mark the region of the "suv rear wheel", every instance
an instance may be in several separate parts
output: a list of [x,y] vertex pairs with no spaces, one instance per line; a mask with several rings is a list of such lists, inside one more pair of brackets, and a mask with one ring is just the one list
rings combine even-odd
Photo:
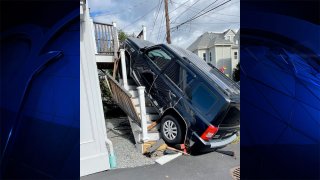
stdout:
[[181,126],[178,121],[174,117],[170,115],[167,115],[162,119],[161,124],[161,135],[165,142],[169,144],[179,144],[182,142],[183,138],[182,134],[182,130]]

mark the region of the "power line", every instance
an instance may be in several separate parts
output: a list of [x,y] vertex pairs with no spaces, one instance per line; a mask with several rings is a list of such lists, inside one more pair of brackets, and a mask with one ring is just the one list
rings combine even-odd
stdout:
[[217,2],[219,0],[216,0],[210,4],[195,14],[191,19],[198,15],[200,13],[204,11]]
[[132,25],[138,21],[143,18],[150,13],[155,9],[157,9],[155,8],[159,5],[157,5],[154,7],[149,11],[145,14],[134,21],[135,22],[130,23],[123,28],[121,29],[124,29]]
[[176,19],[171,22],[174,22],[186,12],[192,7],[200,1],[201,0],[197,0],[196,2],[192,4],[189,8],[184,11],[175,18]]
[[[180,3],[174,2],[173,3],[182,5],[186,7],[190,7],[190,10],[194,12],[196,12],[202,9],[194,7],[193,7],[183,4],[185,3]],[[228,14],[220,13],[216,13],[223,9],[225,8],[223,8],[218,11],[213,14],[228,16],[240,17],[240,15]],[[231,4],[234,4],[238,2],[240,1],[238,1],[234,3]]]
[[160,27],[158,32],[157,41],[157,43],[160,38],[161,29],[163,26],[164,17],[164,13],[163,11],[162,18],[160,23]]
[[159,6],[156,16],[154,20],[152,29],[150,33],[150,35],[151,35],[154,29],[156,21],[158,17],[160,10],[160,9],[162,5],[163,0],[160,0],[159,5]]
[[211,9],[199,15],[196,15],[191,18],[188,20],[184,22],[179,25],[176,26],[170,29],[178,28],[183,25],[196,19],[214,10],[218,8],[231,1],[232,0],[228,0]]
[[[191,0],[188,0],[183,3],[179,5],[181,6],[179,6],[173,10],[169,12],[169,14],[173,12],[178,9],[184,5]],[[172,1],[171,1],[171,2],[175,3]],[[177,4],[177,3],[176,2],[176,4]]]

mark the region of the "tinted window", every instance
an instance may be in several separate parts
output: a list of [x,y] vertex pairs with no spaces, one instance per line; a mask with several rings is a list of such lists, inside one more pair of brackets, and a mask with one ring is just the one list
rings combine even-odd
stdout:
[[171,60],[172,59],[167,53],[160,49],[156,49],[152,50],[148,52],[147,51],[147,56],[151,59],[158,68],[162,70]]
[[192,105],[195,107],[201,112],[205,114],[207,114],[216,101],[216,98],[214,94],[207,87],[202,84],[200,84],[196,89],[192,90],[191,89],[191,93],[187,93],[187,95],[190,100]]
[[176,62],[172,63],[165,71],[165,75],[173,82],[174,82],[178,87],[181,82],[181,78],[180,77],[182,73],[182,70],[180,64]]
[[194,75],[192,74],[188,71],[184,69],[182,69],[181,78],[180,88],[183,89],[184,93],[185,92],[187,87],[191,85],[190,84],[194,78]]

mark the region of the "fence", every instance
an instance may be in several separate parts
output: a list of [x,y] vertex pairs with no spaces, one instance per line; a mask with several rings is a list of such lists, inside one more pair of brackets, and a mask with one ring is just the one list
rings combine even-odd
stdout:
[[97,51],[98,54],[104,54],[113,56],[114,55],[115,47],[114,37],[118,37],[114,34],[117,33],[116,28],[111,24],[105,24],[94,22],[95,39]]

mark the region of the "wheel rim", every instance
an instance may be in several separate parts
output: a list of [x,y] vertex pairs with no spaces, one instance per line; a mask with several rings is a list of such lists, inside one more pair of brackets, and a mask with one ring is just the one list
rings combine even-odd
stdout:
[[163,133],[166,138],[170,140],[174,140],[177,136],[178,132],[177,131],[177,127],[175,123],[171,120],[168,120],[164,122],[163,127]]

